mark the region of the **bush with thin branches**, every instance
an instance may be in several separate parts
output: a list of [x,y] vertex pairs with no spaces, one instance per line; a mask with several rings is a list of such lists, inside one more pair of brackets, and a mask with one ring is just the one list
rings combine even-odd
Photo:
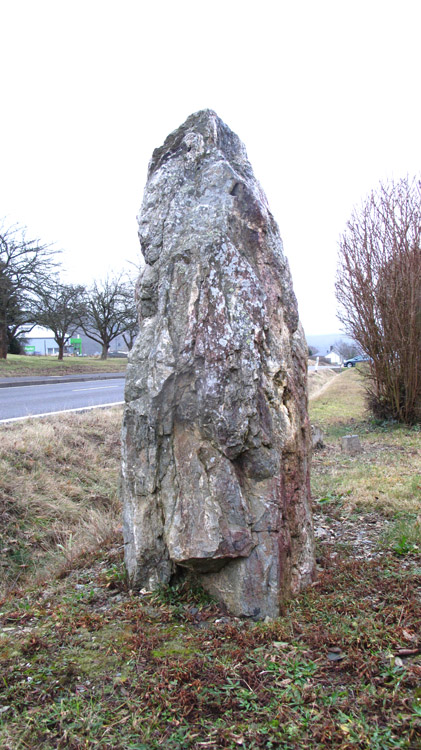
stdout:
[[336,284],[336,295],[339,305],[339,317],[348,333],[371,359],[366,385],[369,405],[376,417],[410,423],[419,421],[421,412],[421,179],[406,177],[397,182],[381,183],[378,190],[372,192],[360,208],[355,209],[339,242],[339,259]]

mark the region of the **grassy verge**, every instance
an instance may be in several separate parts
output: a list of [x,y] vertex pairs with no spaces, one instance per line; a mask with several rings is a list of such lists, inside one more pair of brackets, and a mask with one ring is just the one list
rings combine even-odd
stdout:
[[30,356],[10,355],[9,353],[6,360],[0,360],[0,378],[34,376],[48,375],[55,376],[59,375],[92,373],[101,372],[125,372],[127,364],[127,358],[114,358],[103,360],[93,357],[66,357],[62,361],[58,361],[57,357],[49,356],[44,357],[40,356]]
[[328,368],[322,368],[317,371],[310,371],[308,374],[308,390],[309,398],[311,399],[315,397],[329,386],[330,386],[332,379],[336,377],[341,373],[339,371]]
[[[319,424],[325,433],[327,446],[325,450],[315,454],[312,467],[312,489],[314,497],[328,497],[340,504],[348,511],[374,510],[390,518],[398,518],[406,515],[415,518],[420,511],[421,487],[421,475],[419,469],[421,464],[420,435],[418,427],[411,428],[393,424],[380,423],[369,418],[365,408],[362,380],[356,369],[348,370],[332,381],[327,390],[310,402],[310,417],[312,422]],[[349,457],[341,453],[341,436],[352,433],[359,435],[363,451],[357,457]]]
[[330,378],[329,385],[320,395],[310,392],[310,416],[312,421],[318,424],[326,431],[330,438],[345,434],[353,422],[363,422],[367,415],[364,402],[364,394],[361,376],[357,369],[351,368],[343,371],[334,378]]
[[55,418],[17,423],[1,427],[0,451],[0,568],[2,572],[0,588],[13,586],[42,571],[47,566],[61,566],[80,554],[81,550],[95,547],[114,532],[119,523],[120,508],[117,498],[117,482],[120,456],[119,431],[121,420],[121,407],[108,410],[94,410],[84,414],[70,414]]
[[[421,740],[421,674],[419,604],[421,561],[413,547],[398,552],[391,545],[377,546],[375,558],[356,557],[350,539],[318,541],[318,577],[314,585],[289,605],[280,619],[265,623],[249,623],[230,617],[188,584],[139,595],[127,589],[114,493],[119,460],[118,427],[121,412],[115,408],[110,414],[80,415],[65,425],[63,440],[56,453],[62,456],[61,462],[48,453],[58,440],[62,421],[49,420],[51,431],[37,438],[40,422],[31,434],[23,432],[31,425],[17,425],[2,431],[9,441],[3,452],[2,476],[10,463],[9,486],[12,507],[23,507],[30,496],[32,505],[26,517],[18,514],[9,535],[38,532],[37,515],[45,515],[47,528],[71,499],[81,510],[79,522],[93,509],[109,515],[108,531],[88,545],[84,523],[72,525],[75,548],[69,552],[69,520],[58,519],[68,529],[46,580],[42,586],[21,579],[0,603],[0,652],[2,675],[0,690],[0,746],[6,750],[34,749],[169,750],[229,748],[302,750],[419,748]],[[344,461],[338,449],[341,432],[358,432],[364,446],[383,445],[392,457],[404,438],[412,445],[412,432],[369,423],[355,402],[358,386],[355,373],[344,373],[319,397],[326,400],[324,412],[316,401],[312,403],[324,418],[327,447],[314,456],[314,488],[322,482],[326,497],[316,493],[315,510],[325,523],[348,529],[359,495],[338,495],[335,480],[343,474],[346,487],[354,492],[352,473],[366,454]],[[390,483],[381,497],[384,507],[370,496],[368,515],[389,518],[388,488],[396,486]],[[60,490],[42,497],[42,484],[51,472]],[[29,476],[34,473],[33,460],[44,475],[31,495]],[[27,551],[40,565],[43,553],[35,546]],[[364,513],[354,513],[358,530],[364,522]],[[398,484],[401,464],[390,469]],[[26,480],[12,495],[12,482]],[[78,464],[83,453],[90,472]],[[95,503],[96,486],[105,502]],[[355,399],[347,398],[352,387]],[[363,490],[363,472],[358,485]]]

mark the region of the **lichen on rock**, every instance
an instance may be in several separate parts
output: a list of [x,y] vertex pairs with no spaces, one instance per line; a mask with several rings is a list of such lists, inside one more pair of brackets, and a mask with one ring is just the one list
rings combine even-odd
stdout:
[[132,586],[149,589],[169,581],[178,568],[193,571],[207,591],[216,596],[234,614],[252,617],[278,616],[282,601],[309,583],[315,570],[309,484],[309,429],[306,386],[307,349],[279,232],[240,139],[209,109],[194,114],[153,153],[139,219],[139,236],[145,261],[137,291],[140,331],[129,358],[123,431],[122,490],[126,563]]

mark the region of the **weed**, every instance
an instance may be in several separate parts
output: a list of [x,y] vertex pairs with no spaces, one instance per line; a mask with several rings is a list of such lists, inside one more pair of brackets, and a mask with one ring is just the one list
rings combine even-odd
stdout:
[[207,592],[203,588],[197,581],[187,575],[177,579],[169,584],[163,584],[156,589],[153,596],[153,600],[159,603],[165,604],[169,604],[173,606],[188,605],[204,606],[215,603],[214,598]]
[[105,583],[106,586],[112,590],[123,591],[127,591],[129,588],[128,573],[122,560],[121,562],[114,563],[108,568],[103,571],[101,578]]
[[421,516],[416,516],[413,514],[408,516],[400,517],[390,524],[387,530],[383,535],[381,542],[383,546],[390,548],[396,556],[405,556],[409,554],[417,554],[421,549]]

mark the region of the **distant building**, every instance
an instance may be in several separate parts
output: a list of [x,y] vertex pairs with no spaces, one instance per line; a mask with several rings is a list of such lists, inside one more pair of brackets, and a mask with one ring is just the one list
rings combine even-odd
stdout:
[[327,354],[323,355],[325,359],[329,360],[329,362],[333,365],[341,365],[343,361],[343,358],[331,345],[330,350]]
[[35,326],[30,333],[26,334],[23,338],[25,343],[23,347],[26,354],[31,355],[58,355],[59,349],[57,343],[55,342],[53,333],[48,329],[39,326]]
[[[59,349],[51,330],[36,326],[30,333],[25,335],[24,340],[24,349],[26,354],[31,355],[42,355],[49,356],[58,355]],[[100,355],[102,348],[100,344],[86,336],[83,332],[79,331],[74,334],[64,348],[64,354],[70,354],[79,353],[86,356]],[[112,341],[109,349],[109,353],[124,352],[128,351],[121,334]]]
[[53,355],[58,354],[58,347],[54,339],[49,337],[44,337],[26,336],[23,348],[26,355]]

